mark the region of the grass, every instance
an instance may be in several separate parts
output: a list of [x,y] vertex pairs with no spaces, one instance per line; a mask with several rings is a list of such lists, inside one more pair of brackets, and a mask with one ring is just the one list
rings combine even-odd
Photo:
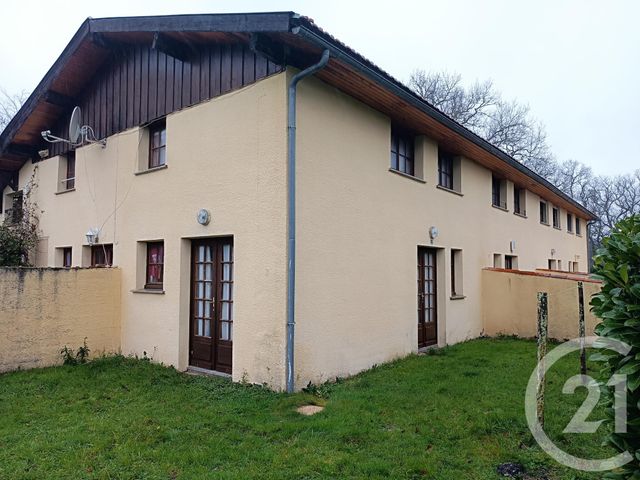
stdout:
[[[287,478],[497,479],[496,467],[505,462],[520,462],[532,478],[565,479],[594,479],[602,476],[571,471],[556,464],[537,447],[527,428],[523,410],[525,386],[535,364],[535,344],[529,341],[509,339],[482,339],[449,347],[432,355],[414,356],[384,365],[347,380],[317,388],[314,395],[304,393],[288,396],[254,386],[234,384],[222,379],[187,376],[147,361],[118,357],[99,359],[85,365],[16,372],[0,376],[0,479],[134,479]],[[605,458],[613,453],[600,445],[604,434],[583,435],[560,433],[586,396],[583,388],[575,395],[563,395],[560,390],[566,379],[578,373],[578,357],[571,357],[554,367],[549,379],[547,417],[549,436],[571,453],[590,458]],[[308,403],[326,403],[325,412],[305,418],[294,411],[297,406]]]

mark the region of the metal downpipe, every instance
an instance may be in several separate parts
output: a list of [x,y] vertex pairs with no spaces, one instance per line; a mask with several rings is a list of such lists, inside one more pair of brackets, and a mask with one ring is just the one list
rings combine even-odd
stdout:
[[288,166],[287,183],[288,197],[287,220],[288,226],[287,263],[287,329],[286,352],[286,388],[288,393],[293,393],[295,388],[294,348],[295,344],[295,284],[296,262],[296,169],[296,107],[297,85],[302,79],[313,74],[324,67],[329,61],[329,50],[325,49],[319,62],[298,73],[291,79],[288,89],[288,109],[287,120],[288,142]]

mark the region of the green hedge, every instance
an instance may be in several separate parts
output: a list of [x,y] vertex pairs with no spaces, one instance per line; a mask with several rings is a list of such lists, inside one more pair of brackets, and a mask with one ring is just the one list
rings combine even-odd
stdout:
[[[609,237],[605,238],[594,259],[594,274],[603,281],[602,291],[592,297],[591,304],[593,312],[602,320],[595,330],[599,336],[620,340],[633,347],[627,356],[613,354],[608,350],[602,354],[595,355],[594,359],[603,361],[603,372],[608,377],[614,374],[627,375],[627,404],[628,420],[627,433],[614,433],[608,438],[611,445],[620,452],[628,451],[634,455],[634,460],[618,471],[609,474],[604,478],[619,479],[640,479],[640,239],[640,214],[619,222]],[[609,391],[607,410],[608,421],[613,427],[615,410],[612,391]]]

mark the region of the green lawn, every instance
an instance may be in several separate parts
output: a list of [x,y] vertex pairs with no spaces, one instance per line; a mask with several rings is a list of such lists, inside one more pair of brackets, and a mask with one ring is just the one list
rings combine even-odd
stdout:
[[[222,379],[188,376],[149,362],[120,357],[100,359],[79,367],[59,367],[0,375],[0,479],[71,479],[350,478],[498,479],[497,466],[506,461],[523,463],[531,478],[566,479],[602,478],[600,474],[591,475],[560,468],[535,445],[524,420],[524,389],[535,363],[535,344],[529,341],[506,339],[482,339],[447,348],[432,355],[415,356],[380,367],[334,385],[319,387],[318,396],[303,393],[291,396],[274,393],[259,387],[234,384]],[[578,373],[577,356],[554,367],[549,384],[547,420],[553,438],[572,453],[592,458],[609,457],[612,452],[600,446],[602,435],[559,434],[585,397],[583,389],[571,397],[559,392],[566,379]],[[299,415],[294,408],[309,402],[327,403],[325,411],[310,418]]]

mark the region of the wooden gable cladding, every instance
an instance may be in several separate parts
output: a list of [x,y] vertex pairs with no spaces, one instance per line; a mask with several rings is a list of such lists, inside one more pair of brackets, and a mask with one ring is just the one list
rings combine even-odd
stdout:
[[[145,124],[178,110],[210,99],[243,87],[275,73],[283,71],[283,66],[274,63],[251,51],[246,43],[199,44],[191,52],[188,60],[182,61],[151,47],[149,43],[141,44],[130,44],[111,55],[96,73],[81,95],[77,96],[77,104],[82,108],[82,123],[92,127],[97,138],[104,138],[133,127]],[[68,139],[68,124],[72,106],[49,127],[53,134]],[[50,156],[62,154],[70,149],[67,143],[48,144]]]

